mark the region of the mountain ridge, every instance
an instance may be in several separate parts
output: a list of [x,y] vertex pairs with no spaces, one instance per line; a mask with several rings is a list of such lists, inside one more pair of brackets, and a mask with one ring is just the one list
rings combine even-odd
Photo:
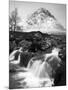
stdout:
[[27,25],[26,26],[26,30],[24,31],[28,32],[35,31],[40,31],[44,33],[55,33],[53,34],[58,33],[62,33],[60,34],[64,33],[65,35],[66,32],[64,28],[56,19],[49,11],[44,8],[41,8],[37,10],[30,15],[30,17],[28,17],[26,21]]

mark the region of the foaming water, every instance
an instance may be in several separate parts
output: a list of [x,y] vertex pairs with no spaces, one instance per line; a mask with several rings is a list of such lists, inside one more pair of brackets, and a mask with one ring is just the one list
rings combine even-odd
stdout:
[[45,55],[44,56],[46,61],[46,57],[47,58],[51,56],[53,56],[58,57],[58,56],[60,49],[58,48],[54,48],[51,53],[49,53]]
[[[10,63],[13,64],[19,64],[20,62],[20,55],[22,51],[21,52],[22,48],[22,46],[19,50],[15,50],[10,54],[9,59]],[[18,53],[19,53],[18,58],[19,59],[15,60],[15,54]]]
[[55,48],[52,50],[52,54],[55,54],[53,55],[58,56],[58,54],[60,50],[59,48]]
[[33,65],[32,63],[31,65],[32,61],[31,59],[27,67],[28,69],[29,67],[30,72],[31,72],[37,77],[41,78],[45,78],[45,77],[49,78],[49,77],[46,70],[48,70],[50,67],[50,71],[51,69],[50,65],[46,62],[41,60],[37,60],[33,62]]
[[[22,87],[26,88],[29,87],[27,88],[34,87],[41,87],[52,86],[53,84],[53,80],[50,79],[47,73],[45,75],[44,73],[44,69],[42,74],[42,70],[41,72],[42,68],[40,71],[40,68],[36,70],[38,71],[36,73],[34,69],[33,71],[30,69],[26,69],[25,67],[24,71],[26,72],[19,72],[14,76],[12,77],[16,79],[14,80],[22,80],[18,82],[20,83],[20,84],[19,88],[20,86],[22,89]],[[25,86],[24,84],[25,82]],[[23,71],[23,68],[22,69]],[[41,75],[42,75],[42,76],[41,77]]]
[[[39,60],[37,57],[31,59],[28,64],[26,68],[24,67],[20,67],[22,68],[18,67],[20,68],[16,70],[19,71],[12,77],[20,83],[19,87],[24,88],[30,87],[28,88],[33,87],[41,87],[52,86],[54,83],[54,78],[52,78],[52,74],[53,70],[52,65],[51,67],[50,63],[47,62],[48,57],[50,62],[56,60],[57,60],[59,64],[60,60],[58,56],[59,50],[60,49],[54,48],[51,53],[47,54],[44,54],[42,58],[44,59],[42,61],[41,57]],[[56,64],[58,63],[54,63]],[[57,66],[59,65],[55,65]]]

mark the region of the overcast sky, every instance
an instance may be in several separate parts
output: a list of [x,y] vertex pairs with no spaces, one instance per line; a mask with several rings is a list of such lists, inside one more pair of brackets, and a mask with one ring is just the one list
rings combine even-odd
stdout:
[[62,23],[60,24],[64,26],[65,29],[66,27],[66,5],[64,4],[54,4],[46,3],[42,3],[36,2],[38,3],[32,2],[28,2],[18,1],[14,1],[10,0],[9,5],[10,9],[9,7],[9,13],[10,13],[16,8],[18,8],[18,14],[21,18],[22,20],[21,24],[24,24],[26,20],[27,16],[28,16],[35,11],[40,8],[45,8],[51,12],[51,14],[55,16],[55,17],[58,21],[58,22]]

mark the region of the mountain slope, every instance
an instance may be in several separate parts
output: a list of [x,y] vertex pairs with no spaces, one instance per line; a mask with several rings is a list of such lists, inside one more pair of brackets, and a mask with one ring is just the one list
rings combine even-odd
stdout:
[[[61,34],[65,34],[65,29],[64,28],[56,19],[49,11],[43,8],[41,8],[39,9],[30,15],[30,17],[28,17],[26,22],[27,24],[26,31],[28,32],[33,31],[40,31],[44,33],[50,33],[53,34],[51,33],[55,34],[56,32],[56,34],[60,33]],[[27,30],[28,28],[28,31]]]

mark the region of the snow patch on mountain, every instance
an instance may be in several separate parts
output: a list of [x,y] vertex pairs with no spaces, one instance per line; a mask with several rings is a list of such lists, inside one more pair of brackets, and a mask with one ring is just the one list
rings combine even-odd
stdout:
[[26,22],[27,24],[26,25],[26,29],[23,31],[27,32],[36,31],[41,31],[43,33],[65,33],[66,32],[64,28],[56,19],[49,11],[44,8],[41,8],[39,9],[33,13],[28,17]]

